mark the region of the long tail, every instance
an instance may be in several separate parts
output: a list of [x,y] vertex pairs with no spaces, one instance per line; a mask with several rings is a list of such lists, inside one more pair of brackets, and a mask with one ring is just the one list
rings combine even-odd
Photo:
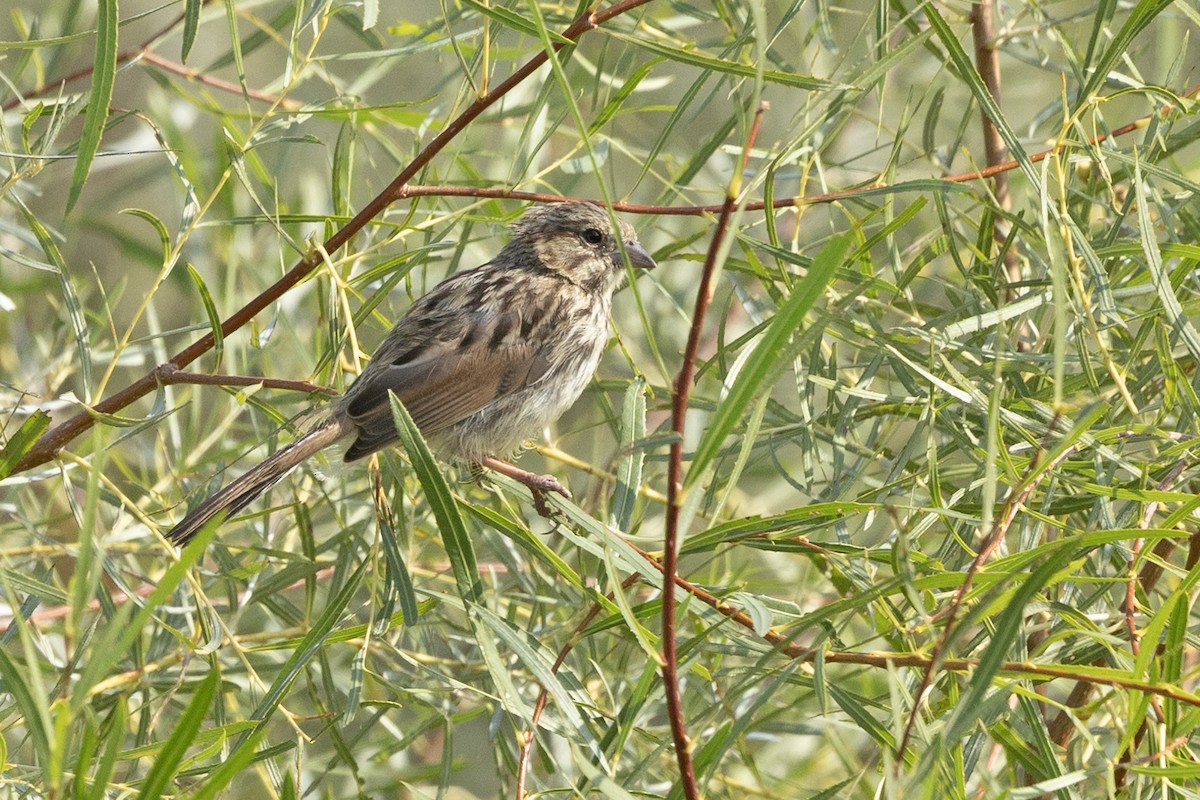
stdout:
[[224,519],[234,515],[281,479],[291,470],[317,452],[331,445],[354,430],[354,424],[342,415],[336,413],[289,445],[279,450],[210,497],[190,512],[167,535],[168,539],[181,547],[193,538],[204,525],[218,517]]

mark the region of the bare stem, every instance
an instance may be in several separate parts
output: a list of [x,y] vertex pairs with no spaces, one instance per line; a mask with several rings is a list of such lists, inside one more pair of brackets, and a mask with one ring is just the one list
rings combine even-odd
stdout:
[[[712,298],[712,282],[720,252],[737,199],[732,186],[723,204],[708,252],[697,292],[695,309],[681,367],[675,384],[672,402],[672,429],[678,436],[671,445],[668,468],[668,498],[665,523],[663,568],[665,577],[662,608],[663,676],[669,718],[685,797],[694,800],[699,797],[691,759],[690,746],[685,729],[678,682],[676,612],[673,583],[676,576],[683,466],[683,436],[687,413],[689,392],[695,373],[695,367],[705,315]],[[744,148],[740,171],[744,173],[767,106],[764,102],[757,110]],[[734,176],[732,184],[736,185],[741,180],[739,174]]]

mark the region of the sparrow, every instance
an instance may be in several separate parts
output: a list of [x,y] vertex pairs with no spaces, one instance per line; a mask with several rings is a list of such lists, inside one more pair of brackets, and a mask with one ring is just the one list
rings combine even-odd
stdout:
[[402,403],[434,453],[444,461],[477,469],[487,467],[505,473],[529,486],[538,512],[547,515],[544,492],[570,493],[553,477],[526,472],[504,460],[573,404],[590,381],[609,338],[612,297],[624,278],[626,261],[634,269],[651,269],[657,266],[626,221],[614,226],[605,208],[584,202],[563,202],[529,209],[513,226],[511,239],[494,259],[479,267],[450,275],[414,303],[390,331],[365,368],[319,424],[193,508],[166,536],[182,547],[208,522],[236,514],[310,456],[344,439],[353,439],[343,455],[346,462],[358,460],[398,441],[390,403],[391,393]]

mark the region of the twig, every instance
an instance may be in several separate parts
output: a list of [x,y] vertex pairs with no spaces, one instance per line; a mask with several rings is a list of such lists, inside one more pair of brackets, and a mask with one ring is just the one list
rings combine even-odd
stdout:
[[1038,476],[1049,472],[1074,451],[1074,447],[1068,447],[1048,464],[1042,465],[1039,461],[1048,439],[1054,432],[1060,417],[1057,412],[1051,419],[1041,445],[1030,463],[1023,486],[1019,485],[1013,489],[1005,503],[1001,514],[980,546],[952,600],[945,609],[935,615],[932,619],[945,618],[944,627],[931,655],[930,663],[913,698],[913,706],[909,714],[902,737],[896,751],[896,765],[900,765],[927,693],[931,688],[936,665],[946,652],[955,629],[957,615],[972,585],[975,575],[1005,537],[1017,514],[1038,484]]
[[668,481],[663,568],[665,577],[662,608],[663,666],[662,670],[669,718],[685,797],[694,800],[699,796],[691,760],[690,745],[685,730],[678,683],[678,664],[676,644],[676,613],[673,583],[676,576],[683,466],[683,436],[689,397],[705,315],[712,298],[712,280],[728,225],[737,203],[737,190],[741,175],[746,169],[767,106],[764,102],[757,110],[744,147],[740,170],[731,181],[709,248],[697,292],[695,309],[681,367],[675,384],[672,402],[672,429],[678,436],[671,444],[668,467]]
[[259,91],[243,87],[238,84],[220,79],[159,56],[151,51],[147,50],[141,54],[141,60],[154,65],[166,71],[222,91],[256,100],[273,105],[277,105],[289,110],[296,110],[303,107],[302,103],[278,97]]
[[[980,77],[998,108],[1001,104],[1001,77],[998,54],[995,44],[994,0],[977,0],[972,7],[971,20],[977,67]],[[981,109],[981,120],[987,166],[992,167],[1009,161],[1009,151],[994,121]],[[1007,170],[993,175],[993,190],[997,205],[1005,214],[1011,211],[1012,203]],[[1017,290],[1012,286],[1021,280],[1020,262],[1015,248],[1008,247],[1003,255],[1009,286],[1005,294],[1011,300]],[[998,215],[993,222],[993,240],[1002,246],[1008,239],[1008,222]]]
[[[528,768],[537,727],[548,700],[549,692],[544,685],[540,690],[530,721],[530,725],[522,737],[519,750],[515,796],[519,800],[526,798],[526,788]],[[602,605],[596,601],[575,627],[567,642],[559,651],[551,669],[551,673],[557,673],[567,657],[577,644],[580,635],[602,610]],[[626,578],[621,585],[621,591],[626,590],[642,578],[640,574],[635,572]],[[610,600],[614,599],[615,592],[610,592],[605,596]]]
[[181,371],[169,363],[161,366],[155,371],[160,384],[169,385],[261,386],[265,388],[299,392],[309,394],[323,394],[329,396],[337,396],[337,390],[305,381],[266,378],[251,376],[219,375]]

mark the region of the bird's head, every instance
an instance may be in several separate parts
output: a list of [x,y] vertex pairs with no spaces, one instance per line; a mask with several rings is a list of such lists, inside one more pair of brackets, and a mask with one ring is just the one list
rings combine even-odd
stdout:
[[514,243],[531,246],[541,266],[561,275],[569,281],[593,292],[612,291],[623,277],[626,260],[635,269],[653,269],[657,264],[638,240],[632,226],[620,220],[615,230],[606,208],[587,203],[565,202],[536,207],[528,211],[513,225]]

